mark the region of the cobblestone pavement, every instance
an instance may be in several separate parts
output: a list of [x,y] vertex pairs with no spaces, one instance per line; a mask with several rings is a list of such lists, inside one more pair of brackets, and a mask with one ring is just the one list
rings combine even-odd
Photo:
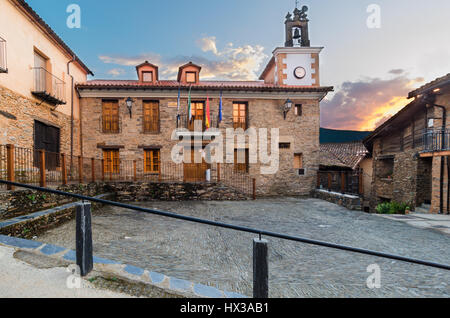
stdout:
[[[94,213],[93,224],[94,253],[98,256],[120,261],[175,277],[215,286],[223,290],[234,291],[250,296],[252,292],[252,240],[255,235],[186,222],[117,208],[106,207]],[[245,202],[161,202],[141,204],[145,206],[203,218],[331,242],[398,254],[448,264],[450,263],[450,237],[435,230],[415,228],[406,224],[368,214],[352,211],[324,201],[313,199],[279,198]],[[303,244],[269,238],[270,297],[450,297],[450,272],[426,267]],[[42,235],[37,240],[74,249],[75,225],[73,221]],[[367,266],[375,263],[381,267],[381,289],[371,289],[366,288]]]

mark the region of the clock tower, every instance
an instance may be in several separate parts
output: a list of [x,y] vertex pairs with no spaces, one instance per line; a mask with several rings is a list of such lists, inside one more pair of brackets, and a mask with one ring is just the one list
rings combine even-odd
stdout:
[[320,87],[319,64],[319,55],[324,47],[311,47],[309,36],[309,20],[307,16],[308,7],[304,5],[300,11],[297,7],[292,14],[288,13],[285,20],[286,32],[285,43],[284,47],[278,47],[273,52],[273,56],[266,67],[260,78],[267,83],[283,86],[307,86]]

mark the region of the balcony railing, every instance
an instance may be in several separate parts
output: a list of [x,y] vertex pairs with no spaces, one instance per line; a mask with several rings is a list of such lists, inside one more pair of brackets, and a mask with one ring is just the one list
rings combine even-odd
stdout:
[[248,127],[246,118],[244,117],[237,117],[233,118],[233,128],[235,129],[242,128],[244,131],[247,130]]
[[6,40],[0,37],[0,73],[6,73],[8,72],[7,65],[7,57],[6,44]]
[[[194,131],[195,129],[195,122],[201,121],[200,122],[200,128],[201,126],[203,132],[207,130],[206,123],[206,119],[204,118],[200,118],[194,117],[190,120],[189,115],[180,115],[176,120],[177,124],[177,128],[182,128],[187,129],[190,131]],[[218,124],[217,117],[215,116],[210,116],[210,123],[209,128],[218,128]]]
[[65,82],[55,76],[49,72],[45,68],[39,67],[33,68],[34,78],[34,86],[32,92],[32,94],[41,99],[53,105],[58,105],[66,103],[65,92]]
[[426,152],[445,151],[450,150],[450,130],[445,129],[443,130],[430,130],[426,131],[423,135],[423,143],[424,147],[423,151]]

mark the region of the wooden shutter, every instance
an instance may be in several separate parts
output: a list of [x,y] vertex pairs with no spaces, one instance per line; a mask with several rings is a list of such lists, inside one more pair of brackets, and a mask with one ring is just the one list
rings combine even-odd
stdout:
[[103,128],[103,132],[108,133],[118,133],[119,131],[119,108],[118,101],[103,101],[102,116]]
[[159,102],[155,101],[147,102],[147,101],[143,103],[143,114],[144,132],[159,132],[160,126],[159,122],[160,122]]

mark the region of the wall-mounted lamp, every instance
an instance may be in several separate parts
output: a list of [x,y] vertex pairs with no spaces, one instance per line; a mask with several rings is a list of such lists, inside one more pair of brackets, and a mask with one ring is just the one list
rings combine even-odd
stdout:
[[291,110],[293,106],[293,102],[289,99],[287,99],[284,104],[282,108],[283,108],[284,118],[286,120],[287,113]]
[[126,101],[126,104],[130,114],[130,118],[132,118],[132,112],[133,100],[130,98],[132,97],[128,97]]

